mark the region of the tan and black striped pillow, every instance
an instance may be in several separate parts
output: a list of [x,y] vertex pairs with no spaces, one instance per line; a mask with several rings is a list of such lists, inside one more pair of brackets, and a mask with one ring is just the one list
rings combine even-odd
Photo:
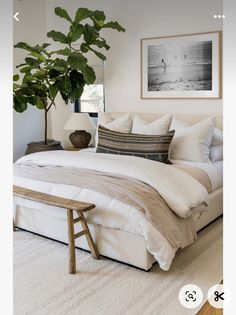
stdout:
[[175,132],[174,130],[162,135],[144,135],[128,133],[124,133],[111,130],[99,125],[98,128],[98,143],[96,153],[103,153],[123,155],[129,155],[134,156],[141,157],[169,164],[171,164],[169,160],[169,148],[170,144]]

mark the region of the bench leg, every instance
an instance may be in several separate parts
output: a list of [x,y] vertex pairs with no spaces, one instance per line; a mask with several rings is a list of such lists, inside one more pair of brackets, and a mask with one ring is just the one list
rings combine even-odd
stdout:
[[69,253],[69,273],[71,274],[75,274],[76,272],[76,263],[75,248],[74,229],[73,214],[73,210],[68,209],[67,212],[68,233],[68,237]]
[[82,211],[77,211],[78,215],[81,219],[81,224],[83,228],[86,232],[85,235],[90,249],[92,254],[93,258],[98,259],[100,259],[100,257],[96,246],[94,242],[88,226],[85,218]]

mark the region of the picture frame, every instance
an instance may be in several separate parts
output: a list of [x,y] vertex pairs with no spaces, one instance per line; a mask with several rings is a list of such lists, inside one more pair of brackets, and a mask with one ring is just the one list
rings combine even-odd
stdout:
[[222,64],[222,31],[209,32],[147,38],[141,39],[141,99],[165,98],[171,98],[175,99],[179,98],[216,99],[222,98],[222,72],[221,68]]

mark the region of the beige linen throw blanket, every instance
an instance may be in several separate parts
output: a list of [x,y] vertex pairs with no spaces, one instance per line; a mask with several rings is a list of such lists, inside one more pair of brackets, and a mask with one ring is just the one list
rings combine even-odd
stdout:
[[[49,166],[36,165],[28,162],[24,164],[19,163],[14,165],[14,175],[39,181],[60,184],[70,185],[95,191],[127,204],[139,211],[141,215],[151,222],[156,229],[166,238],[173,248],[182,248],[192,243],[196,238],[196,232],[192,216],[187,218],[181,218],[172,211],[161,196],[154,188],[143,182],[127,176],[118,176],[111,173],[106,173],[71,167]],[[209,178],[203,171],[200,177],[204,178],[201,183],[206,185],[209,192]],[[199,177],[199,173],[194,170],[192,175]],[[187,167],[188,173],[192,173]],[[205,205],[200,205],[204,207]]]

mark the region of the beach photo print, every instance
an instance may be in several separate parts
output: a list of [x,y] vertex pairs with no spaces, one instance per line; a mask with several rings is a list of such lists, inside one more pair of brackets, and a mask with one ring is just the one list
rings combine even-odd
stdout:
[[141,98],[221,98],[221,32],[210,32],[206,33],[150,38],[141,39]]

